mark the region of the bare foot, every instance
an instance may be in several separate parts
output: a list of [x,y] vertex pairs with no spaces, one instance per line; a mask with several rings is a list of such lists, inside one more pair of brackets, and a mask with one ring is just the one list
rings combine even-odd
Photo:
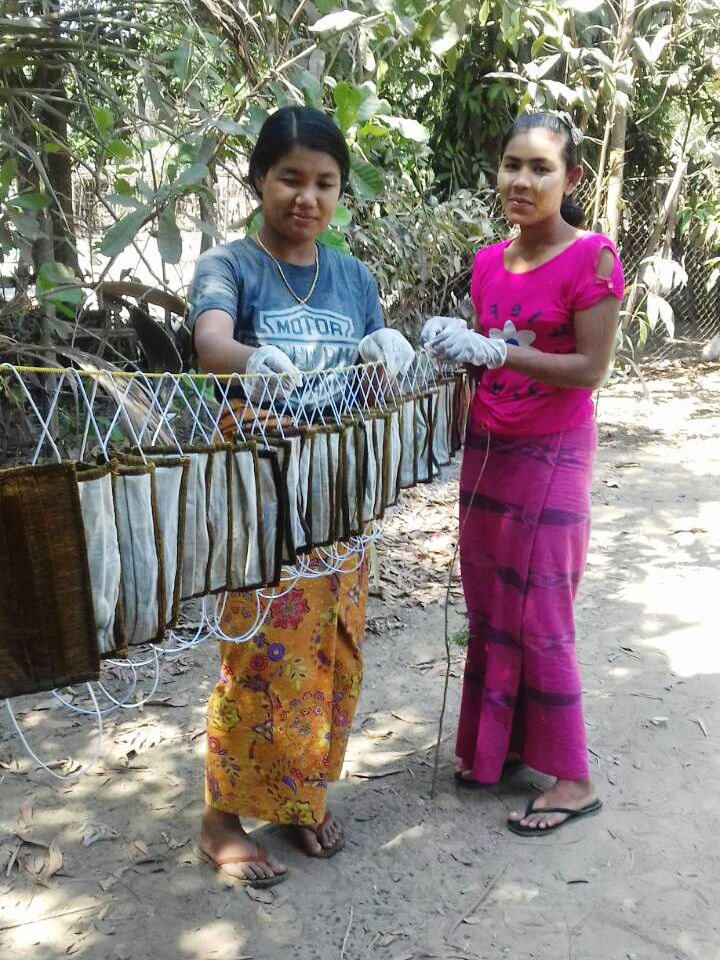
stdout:
[[561,813],[541,813],[546,808],[563,808],[573,810],[580,810],[591,802],[596,796],[589,780],[577,780],[557,779],[552,788],[538,796],[533,803],[533,812],[527,816],[524,812],[514,812],[509,814],[508,820],[533,830],[541,831],[559,825],[568,819],[568,815]]
[[[502,777],[522,764],[522,760],[519,754],[515,753],[508,753],[504,762],[501,774]],[[455,773],[464,779],[471,780],[475,780],[471,769],[465,767],[460,759],[456,758]]]
[[320,857],[327,856],[329,851],[335,851],[343,840],[343,830],[341,825],[329,811],[323,821],[318,827],[312,827],[298,826],[298,832],[301,844],[304,850],[309,856]]
[[237,816],[233,814],[221,811],[206,805],[204,809],[198,846],[217,866],[232,877],[250,882],[257,881],[266,881],[285,874],[287,870],[286,866],[269,854],[263,860],[263,851],[244,831]]

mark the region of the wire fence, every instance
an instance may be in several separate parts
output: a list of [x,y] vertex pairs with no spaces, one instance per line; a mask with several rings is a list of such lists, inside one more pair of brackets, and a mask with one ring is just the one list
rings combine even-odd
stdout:
[[[711,248],[694,246],[676,230],[673,236],[665,238],[663,255],[680,263],[687,273],[687,282],[673,290],[667,297],[674,313],[674,337],[662,322],[658,322],[641,351],[642,358],[659,359],[671,357],[694,350],[720,332],[720,283],[709,286],[710,270],[706,262],[712,254]],[[669,185],[669,179],[659,178],[650,181],[643,179],[626,181],[618,244],[628,286],[635,280],[648,252],[647,245]],[[578,192],[578,199],[589,216],[595,199],[595,183],[589,178],[582,182]]]

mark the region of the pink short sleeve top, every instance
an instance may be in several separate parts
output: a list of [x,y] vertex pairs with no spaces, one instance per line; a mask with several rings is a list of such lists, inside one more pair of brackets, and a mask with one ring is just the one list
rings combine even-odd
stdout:
[[[607,296],[624,297],[624,274],[616,249],[610,240],[601,234],[587,232],[551,260],[525,273],[512,273],[505,268],[504,253],[512,239],[482,249],[475,255],[471,284],[471,295],[477,315],[476,330],[488,337],[501,338],[512,344],[529,346],[547,353],[573,353],[575,348],[574,314],[595,304]],[[551,386],[508,368],[483,371],[474,397],[471,415],[474,424],[502,434],[531,435],[561,431],[579,425],[593,416],[592,390]],[[612,251],[615,261],[611,277],[597,277],[597,269],[601,251],[606,248]]]

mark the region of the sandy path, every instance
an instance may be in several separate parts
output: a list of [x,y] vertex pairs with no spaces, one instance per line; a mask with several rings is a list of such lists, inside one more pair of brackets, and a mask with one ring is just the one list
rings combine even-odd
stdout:
[[[669,370],[651,383],[653,405],[637,400],[637,386],[615,385],[600,402],[601,447],[594,486],[594,533],[588,570],[578,606],[579,639],[594,773],[605,811],[539,841],[514,837],[503,828],[506,812],[527,798],[543,778],[529,770],[484,793],[458,794],[452,782],[452,737],[441,746],[439,794],[429,800],[434,741],[444,674],[440,578],[448,556],[435,532],[447,532],[455,481],[424,489],[389,526],[390,553],[403,561],[403,574],[394,585],[385,555],[389,602],[373,600],[366,650],[366,681],[348,756],[347,776],[331,793],[349,832],[346,852],[332,861],[309,861],[291,846],[287,831],[264,828],[259,833],[291,864],[291,881],[254,899],[243,890],[226,888],[194,855],[192,845],[200,808],[203,736],[196,736],[216,667],[211,643],[165,670],[157,696],[166,703],[109,720],[99,772],[71,785],[53,782],[24,758],[5,720],[0,721],[0,827],[5,835],[1,865],[7,865],[18,820],[26,820],[25,836],[58,844],[65,862],[44,888],[14,866],[0,874],[0,954],[3,960],[78,957],[88,960],[277,960],[469,958],[473,960],[720,960],[720,925],[716,888],[720,875],[720,698],[717,693],[720,670],[720,371]],[[85,757],[92,741],[88,727],[40,698],[18,704],[29,733],[47,758]],[[463,650],[454,645],[447,732],[452,733],[459,697]],[[83,847],[82,834],[94,823],[110,829],[110,837]],[[462,625],[460,600],[453,593],[452,632]],[[500,874],[490,894],[476,907],[487,885]]]

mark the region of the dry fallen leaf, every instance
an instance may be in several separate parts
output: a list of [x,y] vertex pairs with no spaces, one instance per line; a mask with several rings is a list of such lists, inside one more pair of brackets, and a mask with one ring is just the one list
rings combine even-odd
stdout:
[[190,841],[190,837],[182,839],[175,838],[169,835],[165,832],[161,830],[161,836],[171,851],[173,850],[179,849],[187,845]]
[[707,739],[708,735],[707,728],[702,718],[698,717],[695,722],[698,724],[704,735]]
[[245,890],[249,898],[254,901],[268,905],[274,903],[274,893],[271,889],[261,888],[256,888],[246,885]]
[[58,845],[53,841],[49,845],[17,833],[22,841],[23,848],[18,853],[17,860],[22,869],[32,877],[34,881],[44,886],[48,886],[48,880],[61,869],[63,862],[63,855]]
[[119,835],[115,829],[104,823],[86,823],[83,828],[83,835],[81,841],[82,845],[87,847],[96,842],[117,838]]
[[104,880],[100,881],[99,885],[102,890],[106,892],[117,884],[122,878],[124,874],[130,867],[126,865],[113,872],[113,873]]
[[22,802],[20,809],[20,818],[21,826],[27,828],[31,826],[33,814],[32,798],[27,798]]
[[145,857],[150,857],[149,851],[146,845],[143,841],[138,839],[134,841],[133,846]]

